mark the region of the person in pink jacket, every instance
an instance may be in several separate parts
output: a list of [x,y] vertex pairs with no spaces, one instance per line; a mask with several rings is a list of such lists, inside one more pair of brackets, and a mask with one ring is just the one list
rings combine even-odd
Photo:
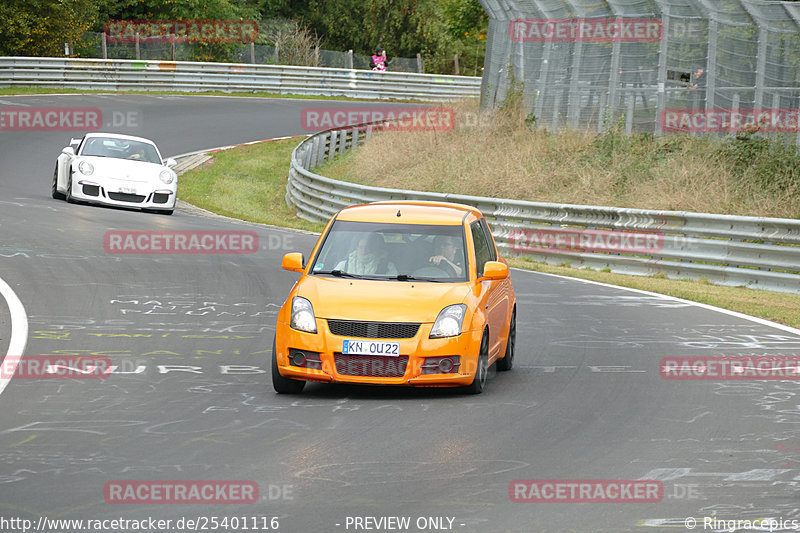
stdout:
[[376,51],[376,54],[372,56],[372,61],[371,65],[373,71],[386,71],[387,57],[385,52],[382,48],[378,47]]

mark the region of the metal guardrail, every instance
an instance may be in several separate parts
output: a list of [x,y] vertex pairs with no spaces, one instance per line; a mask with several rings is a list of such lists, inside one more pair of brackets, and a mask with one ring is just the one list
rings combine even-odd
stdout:
[[349,205],[387,200],[425,200],[457,202],[478,207],[489,220],[497,245],[505,256],[525,256],[555,264],[569,263],[573,267],[586,267],[636,275],[664,275],[670,278],[707,279],[710,283],[800,293],[800,220],[752,217],[533,202],[373,187],[338,181],[313,173],[312,169],[368,139],[374,130],[370,124],[342,130],[328,130],[304,139],[292,153],[286,200],[289,206],[295,206],[298,217],[323,223],[339,210]]
[[460,76],[391,72],[382,72],[314,67],[220,63],[53,58],[19,57],[0,57],[0,87],[29,86],[94,90],[222,91],[231,92],[259,91],[283,94],[341,96],[375,99],[395,98],[428,101],[442,101],[480,96],[481,78]]

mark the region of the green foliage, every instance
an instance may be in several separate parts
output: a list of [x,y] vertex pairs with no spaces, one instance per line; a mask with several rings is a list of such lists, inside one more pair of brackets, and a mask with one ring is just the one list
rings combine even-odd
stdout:
[[[176,20],[199,19],[250,20],[284,19],[289,27],[289,34],[265,36],[261,34],[258,42],[274,44],[276,39],[282,39],[285,51],[294,46],[293,56],[303,56],[304,48],[311,48],[318,43],[324,48],[343,51],[351,49],[360,54],[372,55],[378,45],[384,48],[391,62],[392,57],[413,57],[421,53],[428,72],[452,73],[454,69],[453,55],[459,54],[460,73],[479,74],[483,63],[488,19],[478,0],[340,0],[336,2],[320,2],[313,0],[59,0],[3,0],[0,4],[0,55],[20,55],[63,56],[65,42],[72,43],[79,55],[92,55],[99,43],[82,39],[86,31],[102,32],[108,20]],[[207,43],[193,47],[193,56],[187,59],[205,61],[234,60],[240,47],[234,44]],[[309,57],[300,62],[308,65]]]
[[97,5],[90,0],[63,0],[59,3],[48,0],[6,0],[0,4],[0,55],[33,56],[64,56],[64,43],[76,43],[97,17]]
[[478,73],[485,51],[485,40],[488,21],[478,0],[386,0],[340,0],[336,2],[295,2],[278,0],[270,4],[269,12],[261,11],[264,16],[295,16],[322,40],[325,48],[344,51],[350,49],[359,54],[372,55],[378,45],[385,49],[391,62],[391,57],[415,57],[419,52],[423,57],[428,72],[453,73],[453,56],[459,53],[461,72]]
[[771,138],[758,134],[758,127],[738,133],[733,137],[728,139],[720,149],[720,153],[724,161],[728,162],[732,173],[744,187],[752,187],[758,190],[776,193],[783,192],[800,192],[800,159],[794,146],[785,143],[779,138]]

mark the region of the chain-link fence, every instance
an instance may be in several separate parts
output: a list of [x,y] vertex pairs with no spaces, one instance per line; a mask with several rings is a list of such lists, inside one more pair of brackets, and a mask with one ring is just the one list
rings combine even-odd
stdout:
[[[173,42],[166,39],[141,39],[137,42],[117,42],[103,38],[103,33],[95,32],[87,32],[81,42],[73,45],[71,51],[75,56],[83,58],[130,59],[169,61],[213,61],[267,64],[297,64],[296,58],[283,54],[280,49],[269,45],[242,43],[194,43],[177,41]],[[352,68],[370,71],[371,56],[349,52],[334,51],[317,48],[310,50],[308,55],[310,59],[305,66],[312,66],[336,68]],[[395,72],[423,72],[422,61],[416,58],[389,57],[387,70]]]
[[726,133],[750,129],[784,135],[799,143],[798,116],[800,105],[800,3],[751,0],[480,0],[490,17],[490,22],[481,102],[484,109],[503,104],[510,96],[520,95],[525,109],[535,117],[537,125],[556,131],[561,127],[582,128],[600,131],[620,125],[629,133],[634,131],[658,134],[669,132]]

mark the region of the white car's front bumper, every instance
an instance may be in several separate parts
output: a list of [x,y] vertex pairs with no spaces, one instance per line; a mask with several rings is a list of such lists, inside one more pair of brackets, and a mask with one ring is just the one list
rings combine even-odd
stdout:
[[155,185],[151,183],[120,180],[109,178],[97,179],[93,176],[82,176],[77,173],[73,175],[72,190],[72,197],[80,201],[125,207],[159,210],[173,210],[176,202],[176,183]]

